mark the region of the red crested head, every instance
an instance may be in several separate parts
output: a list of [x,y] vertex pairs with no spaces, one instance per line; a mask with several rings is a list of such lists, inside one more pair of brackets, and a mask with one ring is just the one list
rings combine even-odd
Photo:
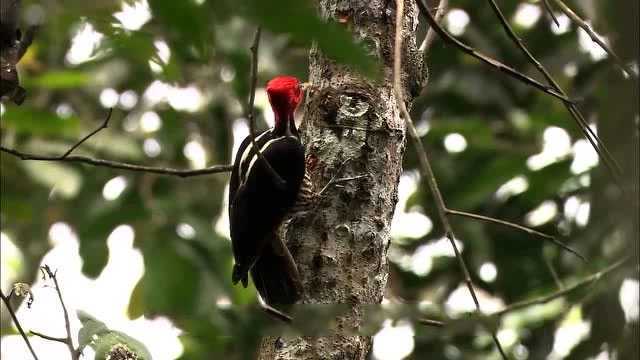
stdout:
[[292,76],[277,76],[268,82],[266,89],[275,117],[276,125],[282,120],[292,119],[295,111],[302,99],[302,90],[301,85],[298,79]]

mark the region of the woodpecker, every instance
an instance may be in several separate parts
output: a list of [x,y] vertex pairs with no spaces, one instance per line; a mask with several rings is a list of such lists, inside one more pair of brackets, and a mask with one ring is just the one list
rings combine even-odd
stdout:
[[[298,300],[301,295],[301,287],[297,268],[286,246],[278,236],[278,229],[309,192],[306,186],[309,178],[305,182],[305,151],[300,139],[294,120],[294,113],[302,98],[303,92],[301,84],[297,78],[290,76],[278,76],[268,82],[266,90],[275,118],[274,127],[255,135],[255,146],[260,149],[264,159],[260,158],[249,136],[243,140],[236,155],[230,181],[229,204],[230,231],[235,262],[232,275],[232,281],[234,285],[240,282],[246,288],[249,272],[262,299],[268,304],[291,304]],[[263,160],[267,161],[280,178],[275,177]]]

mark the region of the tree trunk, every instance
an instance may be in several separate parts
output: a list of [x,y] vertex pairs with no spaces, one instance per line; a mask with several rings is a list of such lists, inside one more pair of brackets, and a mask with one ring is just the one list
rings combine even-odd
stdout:
[[[333,20],[340,19],[377,54],[380,60],[383,77],[378,84],[368,81],[348,68],[337,65],[314,48],[310,54],[310,75],[311,89],[307,94],[301,131],[306,150],[307,170],[317,192],[335,176],[342,178],[363,175],[368,176],[332,186],[325,192],[312,212],[291,222],[286,231],[286,241],[301,274],[304,290],[302,304],[348,304],[349,310],[335,319],[335,327],[324,337],[265,338],[259,348],[259,359],[365,359],[372,348],[372,337],[355,335],[362,325],[363,304],[379,304],[382,300],[388,276],[387,250],[390,243],[390,226],[397,198],[397,189],[405,146],[404,124],[397,109],[392,80],[395,2],[387,0],[320,0],[319,5],[322,15]],[[422,73],[422,62],[416,47],[417,11],[412,1],[405,5],[404,25],[403,84],[408,98],[415,92],[416,84]]]

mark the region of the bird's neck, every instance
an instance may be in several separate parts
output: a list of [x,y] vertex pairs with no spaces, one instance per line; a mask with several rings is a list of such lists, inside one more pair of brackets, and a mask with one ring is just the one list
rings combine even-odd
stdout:
[[282,112],[274,111],[275,117],[274,136],[292,136],[299,137],[298,132],[295,124],[294,117],[293,113],[286,112]]

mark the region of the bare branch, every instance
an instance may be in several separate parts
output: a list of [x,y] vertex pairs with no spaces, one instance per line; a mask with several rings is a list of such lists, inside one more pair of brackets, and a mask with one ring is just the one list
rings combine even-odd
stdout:
[[565,287],[558,274],[548,255],[543,253],[542,255],[546,265],[550,272],[559,290],[564,290]]
[[574,101],[542,84],[536,80],[486,55],[480,53],[469,45],[465,44],[451,35],[442,28],[428,9],[421,0],[415,0],[421,12],[426,18],[430,25],[441,38],[457,47],[462,51],[472,56],[497,70],[501,71],[518,80],[537,89],[568,103],[574,103]]
[[602,40],[598,34],[594,31],[590,25],[579,16],[568,6],[561,0],[553,0],[554,2],[561,10],[565,14],[587,33],[593,41],[597,43],[614,61],[626,77],[627,76],[632,76],[637,78],[638,74],[629,66],[624,63],[611,48],[608,44]]
[[504,309],[494,313],[491,315],[502,316],[510,312],[531,306],[536,305],[544,304],[571,293],[576,290],[582,287],[593,283],[610,274],[624,265],[633,258],[629,256],[618,261],[606,268],[583,279],[573,285],[552,293],[548,295],[533,299],[514,303]]
[[0,145],[0,151],[10,154],[23,160],[36,161],[54,161],[80,163],[92,166],[100,167],[104,167],[129,171],[138,172],[151,173],[175,176],[183,178],[217,173],[230,172],[232,169],[232,165],[216,165],[200,169],[186,170],[162,167],[144,166],[109,160],[101,159],[78,155],[70,155],[74,150],[94,135],[103,129],[107,128],[112,114],[112,109],[110,109],[105,119],[100,126],[84,137],[63,154],[58,156],[34,154],[13,149]]
[[50,341],[59,342],[65,344],[67,344],[67,339],[65,338],[61,338],[49,336],[32,330],[30,332],[31,335],[37,336]]
[[454,210],[446,208],[446,213],[448,214],[455,215],[483,221],[502,225],[520,230],[529,234],[535,235],[541,237],[550,241],[554,244],[563,249],[573,254],[578,257],[583,261],[586,262],[585,257],[575,250],[563,243],[559,241],[553,236],[540,232],[525,226],[494,218],[477,214]]
[[34,359],[39,360],[31,344],[20,323],[14,311],[11,306],[9,297],[5,296],[3,292],[0,289],[0,297],[5,305],[18,331],[25,342]]
[[286,183],[282,178],[269,163],[262,153],[261,149],[256,145],[255,138],[255,114],[254,107],[255,93],[257,85],[258,52],[261,34],[261,28],[259,25],[255,33],[253,43],[250,49],[252,55],[251,80],[250,95],[248,105],[248,112],[247,116],[249,121],[249,125],[252,148],[256,151],[259,158],[264,164],[278,187],[283,188]]
[[[396,99],[410,136],[416,148],[422,175],[424,176],[434,197],[439,218],[445,231],[446,236],[449,240],[453,248],[459,266],[464,276],[467,287],[475,305],[477,312],[481,310],[479,301],[474,288],[469,271],[465,263],[455,242],[455,235],[446,214],[446,206],[427,156],[427,154],[419,137],[404,101],[404,95],[401,83],[401,73],[402,23],[404,12],[404,0],[396,0],[396,14],[393,76]],[[492,337],[495,344],[503,359],[508,359],[496,334],[492,330]],[[433,17],[434,22],[430,25],[434,27],[439,26]],[[416,1],[421,6],[426,9],[421,0]]]
[[261,299],[259,299],[259,304],[262,310],[272,317],[286,324],[288,324],[292,323],[293,319],[291,316],[274,308],[266,303]]
[[0,145],[0,151],[16,156],[22,160],[41,161],[54,161],[79,163],[99,167],[104,167],[124,170],[136,172],[153,173],[158,174],[175,176],[183,178],[217,173],[230,172],[233,165],[216,165],[202,169],[186,170],[170,168],[147,166],[138,165],[108,160],[92,158],[87,156],[71,155],[64,158],[60,156],[51,156],[34,154],[23,152],[5,147]]
[[79,351],[74,348],[72,340],[72,336],[71,332],[70,321],[67,309],[62,296],[61,290],[58,283],[57,278],[57,271],[55,272],[51,271],[51,269],[48,265],[44,265],[42,268],[53,281],[63,312],[65,323],[65,327],[67,335],[65,342],[68,348],[72,358],[72,360],[79,360]]
[[428,319],[420,318],[422,319],[418,319],[417,322],[422,325],[437,327],[444,327],[446,324],[444,322],[437,320]]
[[[419,49],[423,54],[427,54],[435,38],[435,32],[431,26],[430,26],[422,43],[419,48]],[[435,16],[435,20],[439,23],[441,22],[442,18],[446,12],[448,7],[448,0],[440,0],[437,9]]]
[[68,156],[78,147],[84,142],[97,133],[103,129],[107,128],[114,108],[110,108],[107,115],[105,119],[100,126],[90,133],[84,137],[65,152],[65,153],[59,158],[64,159]]
[[553,12],[553,8],[551,6],[549,2],[549,0],[542,0],[543,9],[545,10],[545,11],[554,22],[557,27],[560,27],[560,24],[557,18]]
[[[609,151],[605,145],[590,127],[584,117],[575,104],[565,103],[565,106],[572,116],[580,129],[604,163],[611,175],[619,186],[624,192],[624,188],[621,184],[620,177],[622,173],[621,168]],[[533,55],[518,36],[517,36],[495,1],[496,0],[489,0],[489,2],[500,21],[505,31],[509,37],[518,47],[521,51],[546,79],[550,86],[562,95],[566,95],[555,79],[537,59]]]

